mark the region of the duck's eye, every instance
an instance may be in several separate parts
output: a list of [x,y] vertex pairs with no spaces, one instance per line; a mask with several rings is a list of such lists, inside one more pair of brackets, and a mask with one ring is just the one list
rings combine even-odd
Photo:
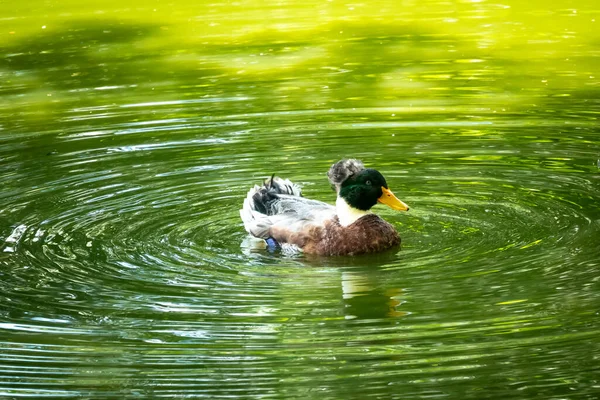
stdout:
[[373,183],[369,180],[368,179],[365,183],[367,184],[365,185],[369,185],[369,186]]

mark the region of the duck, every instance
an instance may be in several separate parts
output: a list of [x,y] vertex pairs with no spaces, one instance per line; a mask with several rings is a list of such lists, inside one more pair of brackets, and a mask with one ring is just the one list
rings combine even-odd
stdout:
[[407,212],[410,208],[391,191],[383,175],[375,169],[366,168],[361,160],[354,159],[342,159],[331,166],[327,174],[328,179],[337,196],[335,206],[322,201],[305,198],[300,187],[288,179],[283,179],[274,175],[265,180],[262,186],[256,185],[246,194],[240,214],[245,229],[251,236],[265,241],[268,248],[281,248],[321,256],[331,256],[354,255],[379,252],[401,245],[401,239],[394,226],[369,210],[379,202],[395,210]]

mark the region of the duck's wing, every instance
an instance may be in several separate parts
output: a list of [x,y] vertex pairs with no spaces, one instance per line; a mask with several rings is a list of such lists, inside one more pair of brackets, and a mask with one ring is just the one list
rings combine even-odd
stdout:
[[321,218],[323,212],[334,212],[335,208],[331,205],[321,201],[308,199],[303,197],[284,195],[279,195],[276,201],[272,205],[272,215],[290,214],[294,214],[296,218],[305,219]]
[[271,237],[282,243],[288,243],[297,245],[302,248],[308,238],[314,236],[316,230],[324,226],[327,221],[332,219],[335,215],[335,208],[328,204],[318,201],[299,198],[283,198],[275,206],[282,212],[269,216],[262,216],[257,221],[258,232],[254,231],[253,234],[258,233],[261,238],[267,238]]
[[285,232],[290,235],[301,235],[312,230],[312,228],[322,226],[324,222],[335,217],[335,207],[320,201],[307,199],[301,196],[300,188],[288,180],[283,180],[276,177],[266,181],[263,187],[256,186],[249,191],[240,214],[247,232],[258,238],[265,239],[272,237],[274,232]]

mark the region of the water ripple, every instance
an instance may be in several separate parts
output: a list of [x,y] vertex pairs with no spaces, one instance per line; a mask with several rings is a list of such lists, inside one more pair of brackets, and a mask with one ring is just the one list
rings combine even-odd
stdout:
[[[259,381],[255,396],[262,397],[277,392],[297,398],[305,385],[317,383],[328,396],[336,385],[358,374],[370,385],[369,395],[383,395],[401,381],[423,396],[424,382],[447,385],[457,381],[478,381],[489,375],[527,391],[536,380],[516,381],[498,365],[535,370],[545,391],[560,379],[588,381],[595,370],[593,355],[574,343],[592,343],[599,330],[589,318],[583,325],[573,316],[589,314],[596,303],[598,249],[591,247],[600,230],[600,194],[588,142],[594,138],[583,122],[576,136],[565,137],[563,128],[538,136],[518,120],[504,122],[385,120],[389,109],[336,110],[336,122],[322,120],[330,111],[242,114],[229,119],[165,118],[162,114],[141,122],[107,124],[100,130],[83,127],[44,137],[47,142],[6,142],[9,150],[40,148],[34,160],[24,152],[3,159],[9,172],[0,178],[5,186],[0,229],[0,274],[2,278],[0,341],[3,379],[11,382],[3,396],[102,396],[137,395],[140,382],[153,382],[152,395],[164,396],[221,394],[207,369],[215,370],[227,394],[247,393],[249,383]],[[377,212],[396,226],[403,238],[403,251],[366,257],[319,259],[301,256],[289,257],[242,245],[245,237],[237,212],[247,189],[275,171],[303,185],[307,196],[333,202],[324,174],[333,160],[351,155],[382,171],[395,192],[412,207],[407,215],[376,207]],[[340,132],[352,143],[352,154],[340,154]],[[164,111],[182,104],[176,101],[160,104]],[[582,366],[575,370],[566,368],[562,360]],[[19,385],[12,377],[29,377]],[[525,364],[522,352],[532,352]]]

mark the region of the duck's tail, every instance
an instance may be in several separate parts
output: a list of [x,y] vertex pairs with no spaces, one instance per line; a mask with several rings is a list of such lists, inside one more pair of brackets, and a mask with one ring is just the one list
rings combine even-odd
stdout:
[[247,232],[256,237],[264,239],[269,239],[269,230],[271,223],[268,217],[277,214],[276,204],[280,195],[297,196],[302,196],[300,187],[287,179],[283,179],[273,176],[264,182],[263,186],[254,186],[248,193],[244,201],[240,214],[242,221]]

